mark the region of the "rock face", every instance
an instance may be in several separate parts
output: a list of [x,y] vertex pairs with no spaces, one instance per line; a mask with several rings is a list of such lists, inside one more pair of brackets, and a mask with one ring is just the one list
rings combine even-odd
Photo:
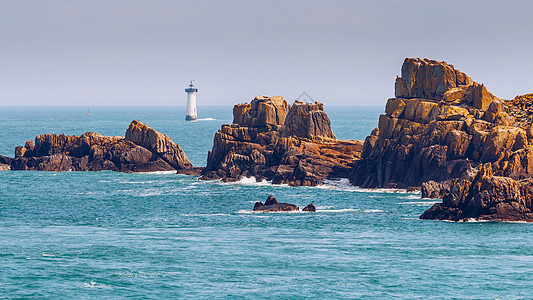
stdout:
[[523,221],[533,221],[532,188],[533,182],[530,178],[522,181],[516,181],[509,177],[493,176],[491,163],[479,166],[477,170],[474,169],[468,170],[459,178],[452,180],[450,190],[443,198],[443,202],[435,204],[420,217],[422,219],[430,219],[460,221],[471,219],[482,220]]
[[183,150],[167,136],[158,132],[137,120],[133,120],[130,124],[125,134],[125,139],[132,142],[153,152],[175,169],[188,169],[192,167]]
[[2,156],[0,154],[0,171],[6,171],[11,169],[11,163],[12,159],[8,157]]
[[126,172],[168,171],[179,169],[191,168],[192,166],[179,146],[172,142],[168,136],[157,132],[139,121],[133,121],[126,132],[126,137],[119,137],[103,136],[97,133],[88,132],[80,136],[72,136],[49,134],[40,135],[36,136],[35,141],[27,141],[24,147],[15,147],[15,157],[11,163],[11,169],[17,170],[68,171],[93,171],[108,170]]
[[445,62],[409,58],[405,60],[402,69],[402,77],[396,79],[396,97],[388,100],[384,114],[380,116],[378,128],[366,138],[362,158],[356,165],[350,179],[353,184],[364,187],[397,187],[420,186],[427,181],[441,182],[459,177],[466,170],[481,163],[491,162],[495,174],[499,176],[508,176],[517,180],[529,177],[533,172],[533,149],[531,145],[532,135],[528,136],[526,128],[514,127],[514,117],[508,114],[505,102],[491,95],[483,85],[474,82],[466,75]]
[[331,129],[331,126],[329,118],[323,110],[323,103],[316,103],[312,104],[296,101],[293,105],[286,117],[282,132],[282,137],[290,137],[292,136],[313,139],[322,137],[336,139],[336,138]]
[[270,194],[264,204],[261,202],[257,202],[255,203],[253,211],[271,212],[290,211],[298,211],[299,209],[296,205],[287,203],[278,203],[277,199],[275,198],[271,195]]
[[324,111],[321,103],[308,103],[296,102],[291,106],[281,97],[257,97],[249,103],[235,105],[233,110],[234,118],[232,125],[222,125],[221,129],[215,134],[213,147],[208,156],[208,162],[201,179],[222,179],[226,181],[234,181],[244,177],[255,176],[258,181],[265,179],[271,180],[276,184],[284,183],[296,186],[302,185],[311,186],[321,184],[323,180],[329,177],[347,177],[353,163],[359,159],[363,142],[350,140],[344,141],[337,140],[331,130],[329,119]]
[[[422,197],[443,198],[445,202],[436,205],[424,214],[423,218],[458,220],[469,218],[508,220],[528,219],[530,206],[527,185],[533,173],[533,122],[529,117],[532,107],[533,98],[529,95],[519,96],[510,101],[501,100],[494,96],[481,84],[475,82],[452,65],[432,60],[407,58],[402,67],[402,76],[396,79],[396,97],[388,100],[384,114],[380,116],[378,126],[365,141],[361,160],[357,162],[350,176],[350,181],[355,185],[366,187],[398,187],[421,186]],[[472,168],[477,168],[484,163],[483,175],[473,175]]]

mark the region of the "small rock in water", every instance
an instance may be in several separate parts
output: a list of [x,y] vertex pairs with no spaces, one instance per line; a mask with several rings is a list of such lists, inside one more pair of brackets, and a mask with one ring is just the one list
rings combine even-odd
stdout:
[[304,208],[303,207],[303,211],[316,212],[316,208],[313,203],[311,203]]
[[279,203],[276,198],[275,198],[271,195],[270,194],[264,204],[261,202],[256,202],[254,206],[254,211],[265,211],[269,212],[284,211],[298,211],[299,209],[296,205],[287,203]]

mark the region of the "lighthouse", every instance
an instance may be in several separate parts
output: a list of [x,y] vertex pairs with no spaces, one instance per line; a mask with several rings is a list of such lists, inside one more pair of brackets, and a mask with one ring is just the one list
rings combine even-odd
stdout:
[[193,81],[191,79],[189,86],[184,90],[187,94],[187,113],[185,119],[187,121],[193,121],[197,120],[196,98],[196,92],[198,92],[198,89],[193,85]]

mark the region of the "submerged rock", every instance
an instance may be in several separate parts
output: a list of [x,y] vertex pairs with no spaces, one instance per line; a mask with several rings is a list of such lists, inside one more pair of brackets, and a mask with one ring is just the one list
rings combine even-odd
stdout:
[[305,185],[312,186],[321,184],[323,180],[329,177],[347,177],[353,163],[359,159],[362,150],[363,142],[351,140],[343,141],[336,139],[331,129],[330,121],[323,109],[323,105],[319,102],[311,103],[296,102],[291,106],[281,97],[257,97],[249,103],[235,105],[233,110],[234,118],[232,125],[222,125],[221,129],[215,134],[213,147],[208,156],[208,162],[201,179],[222,179],[226,181],[236,181],[243,177],[254,177],[259,181],[265,179],[277,184],[283,183],[295,186]]
[[277,199],[275,198],[271,195],[270,194],[264,204],[261,202],[256,202],[253,209],[255,211],[271,212],[288,211],[298,211],[299,209],[296,205],[287,203],[278,203]]
[[316,207],[312,204],[314,203],[312,203],[308,204],[305,208],[304,206],[303,211],[316,212]]
[[[254,206],[253,211],[271,212],[290,211],[299,211],[299,207],[293,204],[287,203],[279,203],[278,200],[271,195],[270,194],[264,204],[261,202],[256,202]],[[316,212],[315,206],[311,203],[305,207],[302,211]]]
[[11,163],[11,169],[17,170],[68,171],[93,171],[108,170],[124,172],[135,172],[166,171],[193,168],[182,149],[176,144],[171,141],[169,137],[156,131],[139,121],[132,121],[126,133],[126,137],[105,136],[92,132],[88,132],[80,136],[72,136],[51,134],[37,135],[34,142],[29,140],[24,147],[18,146],[15,151],[15,157]]

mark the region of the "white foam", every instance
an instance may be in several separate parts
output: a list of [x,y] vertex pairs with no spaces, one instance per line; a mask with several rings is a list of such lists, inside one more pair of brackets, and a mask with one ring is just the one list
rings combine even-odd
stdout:
[[44,257],[54,257],[57,255],[43,253],[41,255]]
[[98,283],[94,281],[90,281],[89,283],[82,283],[82,287],[91,288],[110,288],[109,286],[101,283]]
[[465,219],[460,220],[457,222],[472,223],[481,223],[492,222],[489,220],[480,220],[473,218],[467,218]]
[[398,204],[403,205],[408,205],[425,206],[430,206],[436,203],[440,203],[440,201],[414,201],[410,202],[402,202]]
[[99,194],[104,194],[107,192],[101,191],[96,191],[92,192],[92,191],[90,192],[86,192],[74,193],[77,195],[84,195]]
[[217,119],[213,118],[203,118],[199,119],[194,120],[196,121],[214,121]]
[[[525,221],[521,221],[501,220],[487,220],[471,218],[466,218],[468,219],[462,219],[457,222],[468,223],[508,223],[527,224],[531,224],[532,222]],[[446,221],[448,220],[444,220],[442,221]]]
[[155,183],[155,181],[122,181],[119,183],[130,184],[148,184]]
[[376,188],[362,188],[352,185],[347,178],[342,178],[338,179],[328,179],[324,180],[324,185],[317,186],[317,188],[337,190],[343,191],[356,192],[379,193],[394,193],[415,194],[420,194],[419,191],[412,192],[408,192],[404,189],[398,189]]
[[256,186],[283,186],[287,187],[290,185],[286,184],[278,184],[274,185],[271,181],[265,180],[260,181],[258,182],[255,177],[243,177],[239,180],[234,182],[224,182],[220,180],[216,181],[220,184],[231,185],[235,185]]
[[324,210],[325,209],[331,209],[335,207],[332,206],[317,206],[315,207],[318,211],[318,209]]
[[356,212],[375,213],[381,213],[385,211],[378,209],[360,209],[346,208],[344,209],[317,209],[316,212],[331,213],[335,213],[352,212]]
[[163,193],[163,191],[152,191],[149,190],[142,192],[138,195],[142,197],[151,196],[155,196],[162,195]]
[[415,200],[421,199],[421,196],[419,195],[406,195],[408,196],[403,196],[398,198],[405,199],[417,199]]
[[169,171],[160,171],[144,172],[138,172],[134,174],[151,174],[162,175],[173,174],[173,175],[177,174],[177,172],[176,170],[173,170]]
[[197,216],[229,216],[229,214],[221,213],[214,213],[212,214],[180,214],[181,216],[185,216],[189,217],[192,216],[196,217]]

